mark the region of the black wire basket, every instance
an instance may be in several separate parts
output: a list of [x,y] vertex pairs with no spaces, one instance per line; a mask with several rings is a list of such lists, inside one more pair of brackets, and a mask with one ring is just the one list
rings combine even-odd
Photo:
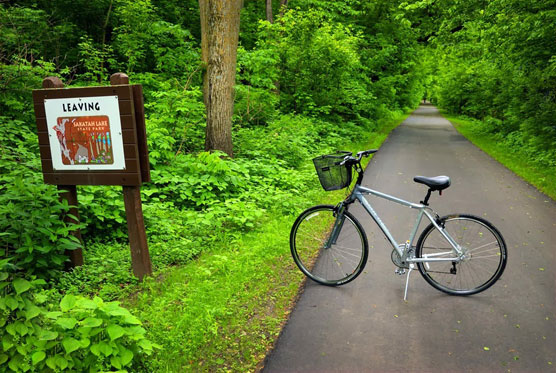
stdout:
[[341,164],[346,156],[352,155],[350,152],[342,151],[334,154],[324,155],[314,158],[313,162],[315,166],[320,183],[324,190],[329,191],[342,189],[347,187],[351,184],[352,174],[351,165]]

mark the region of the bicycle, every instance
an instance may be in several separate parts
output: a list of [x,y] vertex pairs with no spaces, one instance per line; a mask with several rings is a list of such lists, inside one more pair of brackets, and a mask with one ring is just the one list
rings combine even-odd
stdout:
[[[348,211],[348,207],[356,201],[360,203],[379,227],[393,248],[390,258],[396,267],[396,273],[402,275],[408,270],[404,294],[406,301],[410,273],[417,267],[424,279],[435,288],[450,295],[469,295],[481,292],[492,286],[502,276],[507,260],[507,252],[504,240],[497,228],[483,218],[467,214],[454,214],[440,217],[428,204],[432,191],[441,193],[452,184],[448,176],[425,177],[416,175],[413,180],[429,188],[423,201],[414,203],[362,186],[364,171],[361,165],[361,159],[378,151],[374,149],[358,152],[356,156],[344,151],[318,157],[313,160],[322,187],[327,191],[342,189],[351,185],[354,169],[357,173],[356,183],[346,199],[336,205],[322,205],[314,206],[302,212],[293,224],[290,235],[290,249],[295,263],[306,276],[320,284],[331,286],[347,284],[361,274],[367,262],[369,253],[367,236],[360,222]],[[364,195],[373,195],[418,211],[414,227],[405,243],[398,244]],[[421,233],[415,246],[413,243],[424,215],[431,222]]]

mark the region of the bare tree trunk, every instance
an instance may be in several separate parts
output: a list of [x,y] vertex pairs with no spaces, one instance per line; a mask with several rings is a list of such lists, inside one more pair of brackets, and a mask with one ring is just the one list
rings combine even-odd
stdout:
[[273,18],[272,5],[272,0],[266,0],[266,18],[268,22],[272,23],[274,22]]
[[199,0],[201,20],[201,35],[202,59],[206,66],[203,82],[204,101],[206,106],[207,120],[205,150],[220,150],[233,157],[233,151],[231,133],[231,125],[233,110],[238,40],[239,36],[240,12],[243,0]]

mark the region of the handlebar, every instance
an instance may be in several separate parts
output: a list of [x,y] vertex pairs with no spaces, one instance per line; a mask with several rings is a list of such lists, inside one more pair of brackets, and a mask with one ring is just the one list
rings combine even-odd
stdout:
[[[339,165],[343,165],[347,163],[356,164],[360,162],[363,157],[367,157],[371,154],[375,153],[379,150],[377,149],[369,149],[371,150],[359,151],[355,157],[353,155],[349,155],[345,157],[343,161],[339,163]],[[350,153],[352,152],[347,152]]]

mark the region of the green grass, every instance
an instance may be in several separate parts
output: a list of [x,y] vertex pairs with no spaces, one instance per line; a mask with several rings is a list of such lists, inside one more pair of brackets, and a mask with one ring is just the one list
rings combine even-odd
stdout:
[[517,148],[510,145],[499,138],[491,135],[486,135],[480,128],[480,122],[443,113],[442,115],[446,117],[454,126],[458,131],[475,145],[526,181],[556,201],[556,168],[541,162],[537,162],[532,159],[531,155],[526,153],[522,147]]
[[[136,294],[126,301],[127,305],[144,323],[150,339],[164,347],[147,363],[147,371],[254,371],[262,367],[265,357],[272,348],[286,321],[305,279],[291,259],[289,249],[289,230],[296,216],[275,216],[269,215],[258,230],[229,240],[229,244],[223,247],[211,248],[187,265],[169,268],[144,283]],[[379,147],[393,129],[406,118],[407,114],[382,122],[378,132],[369,133],[369,138],[347,147],[351,151]],[[314,203],[338,203],[346,192],[342,190],[331,193],[321,192],[315,194]],[[302,210],[310,206],[298,206]]]

